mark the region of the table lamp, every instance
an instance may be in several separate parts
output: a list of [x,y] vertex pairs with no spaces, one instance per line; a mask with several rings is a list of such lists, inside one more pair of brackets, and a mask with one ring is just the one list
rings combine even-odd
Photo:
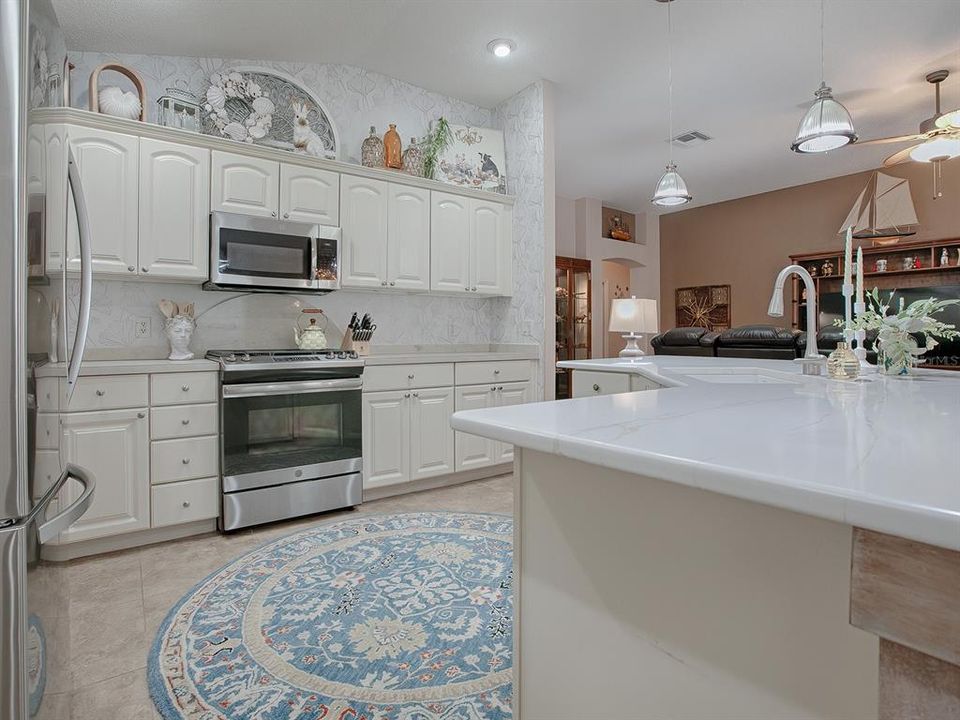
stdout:
[[634,357],[643,356],[644,352],[638,345],[637,341],[641,338],[643,333],[656,333],[658,329],[657,302],[653,299],[639,299],[635,297],[612,300],[609,331],[623,333],[623,337],[626,341],[626,346],[619,353],[620,357]]

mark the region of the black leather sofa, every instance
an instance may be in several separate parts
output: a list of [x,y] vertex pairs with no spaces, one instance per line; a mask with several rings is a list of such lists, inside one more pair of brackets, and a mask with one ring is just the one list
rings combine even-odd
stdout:
[[656,355],[704,356],[710,357],[715,356],[715,344],[719,334],[702,327],[680,327],[671,329],[652,338],[651,345]]

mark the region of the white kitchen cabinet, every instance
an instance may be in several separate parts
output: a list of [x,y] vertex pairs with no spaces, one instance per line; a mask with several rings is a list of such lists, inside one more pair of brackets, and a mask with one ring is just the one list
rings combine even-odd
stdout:
[[[149,440],[147,408],[64,414],[61,418],[61,457],[64,462],[76,464],[89,470],[97,484],[92,505],[82,518],[61,534],[60,542],[72,542],[140,530],[150,526],[149,467]],[[82,486],[71,480],[60,496],[60,506],[65,507],[79,497]]]
[[450,425],[450,418],[454,411],[454,391],[452,387],[418,390],[411,392],[409,425],[410,429],[410,456],[409,479],[414,480],[451,473],[455,471],[455,458],[454,435]]
[[45,146],[44,125],[32,124],[28,127],[26,151],[26,187],[28,195],[44,195],[46,191],[45,178]]
[[388,286],[408,290],[430,290],[430,191],[389,182],[388,195],[388,227],[386,239],[387,273]]
[[230,212],[262,217],[277,217],[279,210],[280,162],[214,150],[211,156],[211,206],[214,211]]
[[[515,382],[498,386],[496,402],[496,407],[505,407],[524,404],[531,401],[530,382]],[[513,444],[497,441],[494,455],[497,463],[513,462],[514,456],[514,448]]]
[[432,191],[431,210],[431,288],[436,291],[489,295],[508,296],[512,294],[512,209],[499,203]]
[[47,126],[47,226],[48,270],[54,272],[64,269],[59,256],[66,236],[67,271],[78,271],[80,266],[78,224],[75,205],[67,181],[68,144],[73,149],[88,211],[93,272],[102,275],[128,275],[137,273],[138,252],[139,138],[125,134],[70,125]]
[[410,391],[397,390],[363,394],[362,410],[364,476],[364,487],[368,488],[404,482],[409,479],[410,436],[408,400],[410,396]]
[[471,291],[480,294],[503,296],[512,294],[512,212],[510,208],[501,204],[471,198],[469,203],[470,217],[470,245]]
[[340,175],[336,172],[296,165],[281,163],[280,170],[279,204],[281,219],[291,221],[313,223],[321,225],[339,226],[339,209]]
[[431,257],[430,266],[431,288],[436,291],[458,293],[470,293],[470,222],[469,199],[461,196],[433,191],[431,195]]
[[367,288],[387,286],[388,187],[388,182],[354,176],[344,175],[341,179],[340,217],[342,232],[342,246],[341,283],[343,287],[354,287]]
[[[495,463],[499,449],[497,441],[468,433],[455,432],[455,445],[456,471],[485,467]],[[489,385],[458,387],[456,391],[456,397],[455,408],[457,412],[462,411],[488,408],[496,406],[497,396],[495,386]]]
[[208,253],[209,241],[208,225],[210,201],[210,150],[145,138],[140,141],[139,200],[139,273],[155,278],[191,280],[203,280],[208,277],[209,257]]
[[573,398],[651,390],[661,388],[659,384],[641,375],[603,371],[583,370],[573,370],[573,389],[572,394]]

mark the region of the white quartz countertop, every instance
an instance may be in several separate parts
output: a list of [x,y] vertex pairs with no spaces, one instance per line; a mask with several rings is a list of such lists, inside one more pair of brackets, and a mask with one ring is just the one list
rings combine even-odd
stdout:
[[452,422],[455,429],[598,465],[679,483],[960,551],[960,372],[922,371],[912,378],[890,378],[873,374],[863,381],[845,382],[802,375],[796,362],[775,360],[657,356],[635,361],[617,359],[558,363],[573,369],[634,373],[664,385],[662,389],[455,413]]
[[370,354],[364,358],[367,366],[419,363],[437,363],[524,360],[538,360],[538,349],[536,345],[422,345],[420,346],[395,346],[373,347]]
[[[133,359],[129,360],[85,360],[81,366],[80,376],[181,372],[217,371],[220,366],[215,362],[204,359],[198,359],[177,361],[162,359]],[[67,373],[67,365],[61,362],[41,364],[35,368],[35,376],[40,377],[65,377]]]

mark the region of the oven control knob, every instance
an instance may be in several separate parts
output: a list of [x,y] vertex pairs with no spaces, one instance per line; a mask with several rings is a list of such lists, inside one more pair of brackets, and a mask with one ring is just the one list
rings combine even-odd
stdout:
[[225,362],[234,362],[237,360],[236,355],[231,353],[227,355],[223,358]]
[[341,359],[346,359],[347,357],[347,353],[344,351],[338,353],[338,357]]
[[302,477],[303,473],[304,472],[300,469],[297,469],[294,474],[296,478]]
[[242,353],[241,357],[240,355],[240,360],[243,362],[248,362],[252,359],[249,353]]

